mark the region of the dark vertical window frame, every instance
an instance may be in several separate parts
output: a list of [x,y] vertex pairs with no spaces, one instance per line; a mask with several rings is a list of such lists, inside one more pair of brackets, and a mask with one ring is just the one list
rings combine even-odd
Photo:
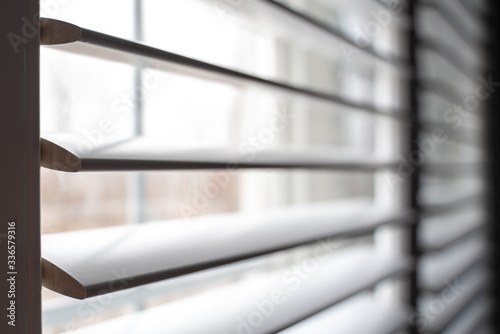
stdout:
[[[417,0],[410,0],[408,3],[408,24],[407,47],[410,71],[408,88],[409,104],[409,108],[411,123],[407,145],[407,156],[419,150],[417,143],[419,136],[420,129],[418,125],[419,119],[418,71],[417,52],[417,20],[416,13],[418,4]],[[409,205],[414,213],[414,220],[409,229],[408,248],[410,254],[414,261],[412,270],[410,274],[409,281],[408,301],[412,309],[416,312],[418,311],[419,288],[418,283],[418,260],[420,255],[420,251],[418,245],[418,233],[420,217],[420,208],[418,200],[418,195],[420,180],[420,168],[414,165],[414,170],[410,177],[407,192]],[[415,321],[410,321],[409,333],[414,334],[419,332]]]
[[[0,50],[1,54],[0,73],[0,96],[1,100],[0,123],[1,134],[0,149],[1,162],[0,167],[0,277],[0,333],[41,333],[41,276],[40,253],[40,166],[39,123],[39,31],[38,27],[39,7],[39,0],[5,0],[0,2]],[[8,242],[7,238],[9,222],[15,222],[15,243],[15,267],[13,271],[8,267]],[[15,327],[8,324],[7,309],[15,299]],[[7,279],[15,276],[15,298],[9,298],[10,285]],[[6,274],[14,271],[17,274]]]
[[[488,172],[487,174],[490,188],[488,189],[490,194],[488,203],[490,215],[487,233],[490,244],[490,253],[488,257],[490,269],[490,278],[489,295],[491,296],[492,306],[489,319],[492,326],[492,332],[498,332],[500,329],[500,289],[499,285],[500,277],[500,247],[499,243],[500,237],[500,174],[498,173],[500,169],[500,143],[498,129],[500,122],[500,94],[494,93],[488,102],[487,119],[487,126]],[[499,41],[500,27],[500,23],[498,19],[500,14],[500,4],[496,1],[489,1],[490,10],[487,18],[489,35],[487,48],[488,52],[487,67],[490,72],[484,75],[491,75],[494,81],[500,81],[500,65],[498,61],[500,57],[500,45]]]

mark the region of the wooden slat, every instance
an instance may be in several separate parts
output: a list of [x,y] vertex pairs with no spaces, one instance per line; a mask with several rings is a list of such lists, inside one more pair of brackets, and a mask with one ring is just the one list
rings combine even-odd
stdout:
[[334,203],[327,203],[279,209],[261,213],[226,214],[195,218],[188,222],[183,220],[167,222],[160,222],[45,235],[43,239],[43,284],[48,288],[63,294],[81,299],[149,283],[211,268],[301,245],[310,244],[337,236],[346,236],[372,233],[377,226],[393,222],[409,221],[411,215],[404,212],[382,211],[365,201],[342,201]]
[[[249,272],[255,272],[262,271],[263,268],[273,268],[288,255],[283,254],[273,254],[237,263],[192,274],[182,277],[182,279],[174,279],[143,286],[139,288],[124,290],[114,293],[111,298],[106,299],[105,305],[101,305],[102,313],[113,312],[123,307],[123,305],[132,304],[140,305],[158,296],[166,299],[173,298],[178,298],[179,291],[203,291],[209,288],[234,283],[235,277],[241,277]],[[82,306],[82,301],[77,299],[69,298],[55,298],[43,302],[43,322],[46,327],[64,325],[74,320],[76,321],[81,318],[80,313]],[[88,303],[92,303],[91,299]]]
[[79,330],[81,334],[120,333],[229,333],[246,332],[242,327],[249,327],[253,334],[264,333],[277,333],[352,296],[358,292],[372,287],[382,280],[396,274],[406,272],[409,263],[403,259],[377,256],[371,247],[357,247],[342,251],[318,261],[316,270],[310,270],[301,278],[293,273],[294,266],[252,277],[242,281],[178,300],[124,317],[87,327]]
[[[328,92],[293,85],[283,82],[257,76],[201,61],[120,38],[79,27],[69,23],[52,19],[41,18],[41,45],[55,46],[59,49],[70,52],[126,63],[133,65],[137,63],[137,57],[142,57],[145,65],[161,70],[192,75],[212,80],[217,80],[237,84],[250,84],[262,86],[272,90],[276,90],[282,93],[316,99],[324,102],[336,104],[351,108],[408,120],[406,111],[381,108],[369,103],[361,102]],[[154,59],[157,62],[149,62]],[[158,61],[163,62],[158,65]]]
[[[353,297],[322,312],[279,333],[282,334],[299,334],[310,333],[333,334],[350,334],[359,333],[382,334],[393,333],[407,326],[410,313],[409,309],[404,305],[398,305],[380,301],[376,299],[369,293],[364,293]],[[359,315],[363,314],[363,321],[360,321]]]
[[84,151],[80,150],[80,143],[86,143],[85,139],[79,136],[69,135],[44,135],[41,144],[41,165],[47,168],[69,172],[100,171],[162,170],[222,169],[232,170],[239,168],[290,168],[329,169],[370,171],[383,168],[395,168],[399,163],[395,160],[380,159],[364,154],[356,154],[346,151],[337,151],[329,149],[268,149],[252,152],[241,152],[236,149],[222,148],[170,149],[161,141],[144,138],[140,138],[104,147]]
[[484,240],[479,236],[474,236],[465,241],[447,248],[442,252],[425,255],[420,258],[421,263],[420,274],[420,285],[422,289],[430,291],[441,291],[447,284],[473,267],[481,262],[485,256]]

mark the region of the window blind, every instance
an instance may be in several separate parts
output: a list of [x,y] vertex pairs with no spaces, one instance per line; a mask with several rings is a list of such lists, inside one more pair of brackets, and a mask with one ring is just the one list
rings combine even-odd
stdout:
[[[480,107],[468,108],[468,101],[481,101],[478,92],[484,65],[481,61],[483,50],[481,46],[484,26],[477,15],[462,1],[427,1],[421,3],[418,10],[418,26],[417,37],[421,86],[420,101],[421,119],[427,128],[444,129],[449,136],[446,144],[437,148],[439,153],[430,157],[422,172],[420,201],[423,214],[419,230],[419,250],[421,254],[417,270],[420,270],[419,283],[422,289],[418,304],[421,314],[436,312],[436,307],[441,307],[437,317],[420,316],[418,330],[428,332],[476,332],[486,328],[488,300],[484,293],[487,282],[484,259],[484,228],[487,218],[476,214],[484,213],[485,184],[481,181],[481,162],[485,155],[481,148],[484,137],[484,128],[478,123],[485,111]],[[451,124],[449,108],[460,107],[470,112],[471,117],[460,124]],[[432,175],[432,171],[445,161],[452,163],[442,165],[444,173]],[[443,297],[452,290],[456,292],[456,300],[451,301]],[[453,289],[455,283],[466,287],[459,293]],[[465,159],[469,162],[464,166],[458,159]],[[428,132],[422,136],[429,138]],[[468,222],[462,225],[461,219]],[[442,197],[443,191],[448,195]]]
[[[165,291],[159,287],[140,293],[151,286],[217,272],[230,281],[218,286],[201,288],[191,294],[93,325],[78,330],[91,333],[277,333],[331,333],[389,333],[404,330],[438,333],[460,328],[479,330],[488,311],[488,300],[483,290],[487,278],[484,262],[485,187],[481,168],[485,160],[482,142],[483,102],[474,95],[484,64],[481,48],[482,22],[469,10],[477,4],[446,1],[388,1],[362,0],[346,3],[253,0],[215,3],[215,11],[246,27],[267,32],[286,46],[278,50],[304,49],[326,62],[335,60],[336,67],[318,66],[322,71],[343,72],[344,88],[327,88],[316,83],[311,69],[297,75],[266,75],[199,59],[142,41],[138,33],[132,39],[86,28],[84,24],[45,17],[40,22],[42,48],[67,57],[82,57],[132,69],[140,82],[146,68],[202,80],[205,85],[224,85],[250,92],[250,100],[262,92],[275,99],[288,101],[299,117],[294,124],[295,130],[286,132],[291,142],[306,133],[300,145],[271,145],[257,151],[251,160],[233,145],[206,145],[201,141],[190,147],[176,147],[157,134],[149,137],[147,127],[124,139],[88,146],[89,137],[69,131],[41,132],[41,166],[56,173],[73,172],[70,177],[91,172],[142,172],[133,179],[139,181],[152,173],[203,170],[226,171],[220,182],[250,170],[269,172],[284,197],[295,197],[285,206],[178,219],[154,220],[138,224],[49,233],[42,236],[42,280],[45,287],[69,297],[94,301],[111,295],[109,305],[117,306],[131,301],[140,305],[145,296]],[[333,172],[340,176],[327,185],[355,190],[357,182],[369,184],[371,196],[338,199],[329,192],[329,201],[300,201],[314,191],[315,180],[325,185]],[[335,129],[341,141],[352,141],[354,145],[313,145],[321,126],[335,127],[334,121],[314,121],[313,115],[318,112],[351,114],[352,118]],[[85,301],[47,301],[46,324],[62,322],[58,314],[67,309],[74,310],[72,318]],[[130,123],[143,123],[147,99],[142,97],[132,101],[137,116]],[[291,56],[278,58],[277,69],[289,60],[293,73],[305,65]],[[457,284],[459,291],[451,303],[441,298],[451,289],[450,284]],[[332,22],[337,12],[361,26]],[[372,129],[371,139],[357,144],[357,138],[368,135],[361,129]],[[250,263],[257,263],[257,274],[245,276]],[[256,182],[249,174],[237,179],[246,185]],[[280,255],[279,266],[267,268],[274,255]],[[353,173],[366,179],[343,179],[342,173]],[[228,272],[239,267],[239,278]],[[160,112],[184,113],[182,108]],[[373,87],[363,88],[364,82],[371,80]],[[474,96],[474,113],[468,109]],[[360,36],[371,38],[367,45]],[[466,109],[452,109],[457,103]],[[201,2],[190,1],[196,9]]]

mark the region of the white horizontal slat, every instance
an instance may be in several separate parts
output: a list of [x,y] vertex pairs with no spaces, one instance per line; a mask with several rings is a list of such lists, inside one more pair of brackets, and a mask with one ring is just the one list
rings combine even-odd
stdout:
[[[464,6],[460,2],[463,0],[438,0],[443,2],[448,11],[450,11],[453,16],[457,18],[458,22],[462,24],[466,30],[470,32],[473,37],[481,43],[485,42],[484,36],[485,36],[486,29],[484,26],[484,21],[476,19],[472,13],[468,12]],[[477,51],[480,52],[480,50]]]
[[430,161],[423,167],[423,171],[429,174],[449,176],[476,175],[480,175],[484,167],[484,163],[480,161],[467,162],[465,161],[446,161],[448,162],[440,161]]
[[[266,35],[272,35],[275,39],[290,40],[299,47],[308,50],[313,50],[329,57],[336,55],[342,56],[342,47],[349,47],[356,51],[357,60],[361,60],[362,64],[374,61],[389,68],[399,66],[403,68],[404,62],[400,59],[396,59],[380,53],[371,46],[361,45],[351,36],[345,34],[342,30],[324,23],[317,19],[303,12],[293,4],[267,0],[257,0],[255,1],[242,1],[235,4],[217,4],[217,10],[221,9],[224,18],[258,31],[265,31]],[[362,11],[366,13],[377,12],[385,6],[380,1],[364,0],[356,0],[345,4],[339,3],[334,5],[343,9]],[[390,20],[391,24],[404,25],[404,15],[398,15],[391,15]],[[229,10],[231,15],[225,15],[224,10]],[[60,34],[58,30],[51,33],[51,35]],[[204,5],[206,4],[204,0],[196,0]]]
[[[407,212],[382,211],[366,201],[340,201],[333,203],[326,203],[278,209],[261,213],[227,214],[202,217],[187,222],[183,220],[167,222],[159,222],[44,235],[42,244],[43,268],[43,280],[44,286],[61,293],[80,299],[111,292],[110,285],[116,290],[128,288],[186,274],[301,245],[308,244],[330,237],[371,232],[376,227],[389,222],[407,221],[410,216]],[[318,252],[324,252],[319,247]]]
[[439,217],[422,223],[419,235],[421,250],[425,252],[431,252],[440,250],[450,245],[475,232],[479,231],[484,222],[484,214],[478,210],[462,212],[445,217]]
[[[285,330],[278,333],[281,334],[308,334],[312,333],[331,334],[357,334],[361,333],[380,334],[386,334],[395,332],[399,329],[407,325],[410,314],[409,308],[403,305],[392,304],[378,300],[369,293],[362,293],[332,307]],[[360,315],[363,315],[363,320],[360,322]]]
[[[472,31],[476,27],[466,27],[467,23],[474,26],[476,22],[466,19],[464,20],[469,22],[463,22],[458,10],[455,10],[455,5],[449,5],[450,1],[446,0],[428,0],[420,2],[423,6],[430,6],[438,13],[442,20],[459,36],[465,47],[467,47],[470,52],[479,56],[483,56],[483,50],[477,45],[480,45],[480,38]],[[453,2],[458,2],[455,0],[450,0]]]
[[484,287],[486,280],[484,272],[480,270],[471,273],[458,282],[458,286],[452,291],[447,292],[444,299],[439,296],[425,300],[422,304],[422,315],[425,315],[425,327],[423,332],[428,333],[440,333],[461,314],[462,311],[478,297]]
[[426,196],[420,196],[419,200],[421,204],[423,212],[429,214],[440,214],[463,208],[465,206],[474,204],[483,199],[485,195],[484,189],[480,186],[471,187],[461,192],[456,191],[452,192],[445,187],[437,186],[432,186],[432,189],[422,189],[421,194],[425,192]]
[[[425,91],[435,95],[447,101],[447,103],[462,103],[462,92],[458,90],[445,80],[441,78],[437,79],[429,78],[426,77],[419,81],[419,88],[423,91]],[[426,65],[429,66],[429,64]]]
[[[420,74],[423,81],[438,82],[445,84],[447,87],[458,95],[462,94],[466,94],[466,92],[474,91],[476,86],[475,77],[469,76],[473,73],[463,72],[468,70],[453,65],[455,64],[450,61],[452,60],[445,57],[431,49],[427,48],[422,48],[419,53],[419,59],[421,62],[423,67]],[[446,80],[442,77],[443,73],[447,75]],[[472,71],[476,75],[480,72]]]
[[455,54],[454,50],[449,48],[441,43],[438,42],[433,38],[424,37],[420,39],[419,44],[423,47],[439,55],[447,62],[448,62],[464,74],[469,78],[475,77],[480,71],[468,65],[462,61],[460,57]]
[[[419,35],[434,39],[436,41],[456,51],[461,60],[469,66],[475,68],[480,68],[482,64],[481,56],[477,52],[477,48],[475,48],[462,38],[462,37],[441,15],[442,11],[431,6],[425,6],[419,9]],[[439,5],[439,0],[435,2]]]
[[145,138],[139,138],[101,148],[87,149],[82,149],[81,144],[87,142],[79,135],[47,135],[42,139],[41,162],[43,167],[70,172],[97,171],[154,170],[226,169],[231,172],[238,168],[301,168],[355,170],[368,171],[380,168],[392,168],[397,166],[397,161],[377,158],[360,153],[356,154],[346,151],[337,151],[329,149],[268,149],[249,153],[227,148],[210,148],[200,147],[193,149],[169,149],[165,143]]
[[349,249],[319,260],[313,260],[316,267],[309,267],[313,262],[304,261],[303,265],[298,265],[299,269],[307,265],[309,269],[300,276],[296,274],[297,265],[271,273],[251,277],[243,281],[175,301],[124,317],[87,327],[79,330],[80,334],[121,333],[146,333],[150,334],[169,333],[195,334],[202,333],[234,333],[250,331],[254,334],[263,333],[275,333],[315,314],[365,289],[369,288],[386,277],[407,269],[408,262],[401,259],[377,256],[370,247]]
[[[234,7],[233,15],[241,19],[250,20],[255,26],[265,27],[284,38],[292,39],[294,43],[300,47],[323,52],[327,57],[331,57],[346,47],[351,47],[356,50],[357,60],[367,63],[375,61],[381,65],[404,69],[406,64],[404,60],[382,54],[371,46],[367,45],[362,46],[344,32],[320,21],[304,12],[297,6],[290,2],[266,0],[258,0],[256,1],[245,1]],[[387,14],[390,14],[390,20],[391,24],[403,25],[405,16],[401,13],[395,14],[388,11],[386,6],[379,1],[365,0],[352,0],[346,3],[341,2],[333,3],[338,8],[332,9],[342,12],[342,10],[354,10],[358,13],[379,13],[381,9],[385,9]],[[333,5],[326,0],[325,7]]]
[[372,103],[362,102],[356,99],[349,98],[345,95],[338,95],[326,90],[318,90],[307,87],[294,85],[281,81],[258,76],[190,58],[177,54],[113,36],[82,28],[70,23],[41,17],[40,21],[41,29],[41,44],[51,46],[64,51],[135,65],[139,56],[142,61],[143,65],[156,68],[159,70],[190,75],[210,80],[214,80],[239,85],[264,87],[267,91],[271,91],[276,94],[284,94],[308,98],[343,106],[347,108],[362,110],[399,118],[407,116],[403,110],[390,110],[393,108],[382,108]]
[[184,276],[178,279],[167,280],[151,284],[135,289],[121,290],[113,294],[112,298],[108,298],[103,302],[100,296],[88,299],[84,301],[76,299],[62,297],[48,300],[43,302],[42,313],[44,326],[58,326],[81,317],[81,311],[83,308],[94,309],[98,307],[101,314],[112,313],[126,305],[131,303],[140,304],[149,299],[159,296],[166,298],[172,298],[177,296],[180,291],[198,291],[205,290],[211,286],[217,286],[234,282],[235,278],[245,275],[252,272],[261,271],[265,270],[270,267],[281,265],[284,254],[277,253],[265,256],[196,273]]
[[[469,148],[475,148],[477,151],[481,146],[481,140],[484,136],[482,130],[470,124],[465,125],[458,131],[452,128],[452,124],[439,120],[439,113],[437,119],[435,115],[428,113],[426,115],[421,117],[422,119],[420,123],[422,130],[430,134],[436,129],[441,129],[445,131],[447,140],[450,140],[457,144],[465,145]],[[470,173],[478,168],[478,165],[482,162],[477,159],[469,160],[447,159],[446,160],[439,158],[434,160],[432,156],[422,167],[424,173],[437,171],[443,173],[454,174],[463,170],[464,173]],[[425,96],[433,96],[428,99],[437,98],[432,93]],[[438,107],[431,107],[428,109],[437,111]],[[450,169],[446,170],[448,166],[454,166]],[[454,169],[459,169],[459,171],[455,171]]]
[[449,247],[438,253],[431,253],[422,257],[420,261],[420,285],[422,289],[433,291],[440,291],[449,283],[475,265],[480,263],[485,255],[484,240],[479,236],[474,236],[460,243]]

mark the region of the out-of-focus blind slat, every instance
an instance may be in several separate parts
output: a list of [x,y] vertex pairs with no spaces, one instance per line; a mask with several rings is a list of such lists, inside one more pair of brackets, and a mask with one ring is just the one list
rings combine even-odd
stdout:
[[109,292],[108,286],[118,280],[127,280],[127,285],[115,284],[124,289],[186,274],[306,244],[318,243],[318,252],[323,253],[322,242],[332,237],[371,233],[378,226],[392,222],[408,221],[410,217],[408,213],[389,210],[381,211],[364,201],[340,201],[336,203],[329,203],[285,208],[259,214],[230,214],[193,218],[188,222],[183,220],[168,222],[149,223],[138,225],[106,228],[45,235],[43,239],[43,282],[46,287],[76,298],[85,298]]
[[482,243],[479,237],[474,236],[463,242],[448,248],[438,253],[428,254],[421,258],[420,279],[419,283],[422,289],[437,292],[442,290],[447,285],[461,275],[480,263],[484,257],[485,251],[485,247]]
[[263,310],[267,316],[262,316],[258,324],[251,327],[254,333],[276,333],[304,320],[362,291],[370,288],[385,278],[406,271],[408,262],[403,259],[376,256],[369,247],[360,247],[341,252],[323,259],[315,271],[310,273],[307,279],[296,279],[290,268],[229,285],[175,301],[125,317],[112,320],[82,329],[80,333],[164,333],[216,333],[237,332],[241,326],[250,326],[243,323],[257,310]]
[[488,313],[489,304],[486,298],[482,297],[470,304],[459,318],[451,322],[441,334],[473,334],[478,333],[478,328],[487,317]]
[[446,219],[440,219],[440,222],[435,221],[429,222],[425,225],[423,225],[420,234],[420,243],[422,251],[427,252],[435,252],[443,249],[457,242],[462,240],[470,235],[479,231],[484,223],[484,216],[481,212],[477,212],[470,214],[466,214],[458,219],[454,216]]
[[458,193],[451,196],[451,195],[440,200],[435,200],[432,202],[427,202],[423,203],[422,208],[423,212],[430,215],[435,215],[444,213],[459,209],[465,206],[474,204],[478,202],[483,199],[485,195],[483,191],[464,191],[464,193]]
[[[483,289],[486,282],[486,280],[483,272],[479,271],[471,274],[459,282],[459,287],[461,287],[461,293],[455,292],[457,294],[452,296],[456,297],[453,302],[448,303],[444,303],[444,309],[438,316],[431,318],[428,324],[426,324],[425,332],[430,333],[440,333],[457,318],[464,309],[477,298]],[[436,300],[431,297],[428,301],[423,303],[422,309],[426,310],[430,309],[433,302]]]
[[[353,297],[322,312],[279,333],[280,334],[293,334],[316,333],[329,334],[346,333],[359,333],[382,334],[393,333],[400,329],[404,329],[410,315],[409,309],[402,305],[392,304],[388,302],[381,303],[367,292]],[[363,322],[359,321],[359,314],[363,314]]]
[[[405,71],[408,69],[408,60],[385,56],[380,54],[370,46],[361,47],[354,41],[341,32],[328,25],[323,23],[309,15],[294,10],[287,6],[272,0],[259,0],[269,3],[282,10],[286,15],[295,17],[314,26],[319,29],[328,33],[336,38],[341,42],[346,44],[350,47],[354,48],[361,53],[367,54],[376,60],[382,61]],[[384,7],[388,7],[381,1],[373,1]]]

